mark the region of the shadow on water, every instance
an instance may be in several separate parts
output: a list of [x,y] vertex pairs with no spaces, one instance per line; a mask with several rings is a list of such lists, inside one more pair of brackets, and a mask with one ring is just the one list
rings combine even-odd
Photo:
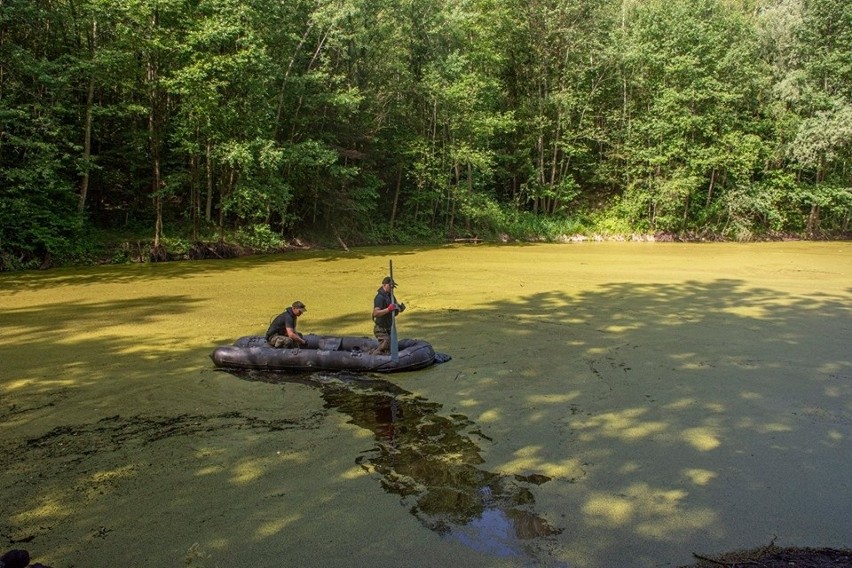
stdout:
[[483,461],[480,448],[474,438],[489,440],[465,415],[441,416],[442,405],[415,395],[388,381],[343,373],[322,373],[299,375],[258,371],[227,371],[242,379],[274,383],[300,383],[319,389],[326,408],[337,410],[350,418],[348,422],[372,432],[376,445],[355,459],[356,463],[378,480],[386,492],[400,496],[401,502],[423,525],[441,535],[483,553],[499,557],[531,557],[523,542],[561,533],[562,529],[553,527],[533,511],[535,499],[530,487],[548,482],[550,478],[544,475],[510,476],[490,472],[478,467]]
[[388,256],[409,256],[421,252],[445,248],[445,245],[425,245],[417,247],[370,247],[345,250],[308,249],[227,259],[213,259],[172,262],[93,265],[78,267],[63,267],[36,271],[0,272],[0,283],[5,292],[12,294],[28,291],[98,283],[106,279],[114,283],[148,282],[164,279],[196,278],[201,275],[218,276],[231,272],[266,266],[274,266],[278,263],[311,260],[327,263],[332,263],[343,258],[348,260],[380,257],[384,260]]

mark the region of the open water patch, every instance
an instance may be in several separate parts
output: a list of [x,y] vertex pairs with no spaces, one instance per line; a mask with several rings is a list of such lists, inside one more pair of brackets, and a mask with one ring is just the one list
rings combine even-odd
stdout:
[[258,371],[228,371],[242,379],[280,384],[293,382],[312,386],[320,392],[325,408],[336,410],[349,418],[348,422],[372,432],[375,444],[354,458],[356,463],[377,480],[385,491],[399,496],[401,502],[424,526],[450,540],[458,542],[482,553],[502,558],[517,557],[521,562],[542,565],[541,559],[534,556],[530,541],[560,534],[562,529],[552,526],[534,511],[534,487],[550,481],[549,477],[537,473],[527,476],[498,474],[479,467],[484,461],[479,441],[491,441],[470,419],[460,414],[442,415],[442,405],[413,394],[388,381],[368,376],[342,373],[319,373],[304,375]]

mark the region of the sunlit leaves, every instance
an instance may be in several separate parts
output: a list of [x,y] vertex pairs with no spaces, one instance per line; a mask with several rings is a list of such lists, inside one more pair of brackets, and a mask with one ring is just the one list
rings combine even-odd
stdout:
[[644,210],[652,224],[663,230],[680,231],[694,223],[701,204],[709,207],[713,200],[739,184],[748,185],[760,166],[758,160],[764,152],[759,134],[761,126],[757,103],[768,85],[766,69],[757,56],[757,40],[740,14],[730,12],[713,0],[698,3],[685,1],[651,2],[636,7],[628,25],[628,46],[633,59],[629,80],[635,94],[630,100],[632,118],[627,146],[633,181],[628,197],[649,204]]
[[[706,231],[743,235],[764,230],[844,230],[850,216],[844,197],[850,184],[852,104],[852,4],[839,0],[486,0],[123,0],[59,0],[48,2],[5,0],[0,15],[0,190],[7,197],[1,248],[26,253],[58,246],[65,234],[56,227],[78,227],[73,199],[85,175],[92,192],[81,222],[97,225],[147,223],[161,205],[170,220],[233,229],[262,222],[274,232],[339,229],[355,241],[365,233],[399,239],[410,225],[449,235],[492,231],[515,218],[510,211],[546,216],[607,219],[607,227],[631,225],[639,230]],[[84,131],[91,135],[91,152],[84,151]],[[41,220],[37,231],[21,212]]]
[[804,120],[801,125],[791,149],[793,158],[806,167],[817,169],[825,164],[837,161],[852,156],[852,104],[847,104],[831,110],[818,112]]

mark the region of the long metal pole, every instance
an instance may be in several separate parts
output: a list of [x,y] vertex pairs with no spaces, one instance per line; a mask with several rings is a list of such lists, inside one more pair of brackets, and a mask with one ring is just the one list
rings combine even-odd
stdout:
[[[396,363],[399,359],[398,346],[398,340],[396,322],[396,310],[391,312],[392,320],[390,339],[391,344],[390,347],[391,360]],[[391,279],[390,293],[391,295],[391,302],[395,304],[394,288],[393,271],[393,264],[391,259],[389,262],[389,275]]]

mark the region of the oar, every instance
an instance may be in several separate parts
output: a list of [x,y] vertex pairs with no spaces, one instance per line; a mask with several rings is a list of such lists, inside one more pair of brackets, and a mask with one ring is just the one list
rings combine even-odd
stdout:
[[[391,344],[390,347],[391,358],[393,362],[398,362],[399,358],[398,349],[398,342],[395,318],[396,310],[391,311],[392,321],[390,339]],[[391,303],[395,304],[394,292],[393,292],[395,283],[393,277],[393,268],[392,259],[389,262],[389,275],[391,279],[390,293],[391,295]]]

